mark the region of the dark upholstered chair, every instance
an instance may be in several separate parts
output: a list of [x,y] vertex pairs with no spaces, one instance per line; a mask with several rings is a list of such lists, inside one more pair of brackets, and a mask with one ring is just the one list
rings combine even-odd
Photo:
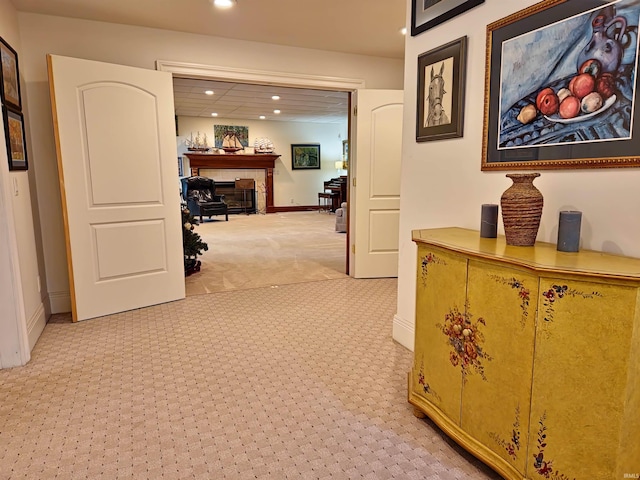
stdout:
[[182,179],[183,196],[187,203],[187,207],[193,216],[198,216],[201,223],[204,215],[210,218],[214,215],[225,215],[225,220],[228,221],[228,207],[224,199],[224,195],[215,195],[215,184],[214,180],[206,177],[198,176],[193,176]]

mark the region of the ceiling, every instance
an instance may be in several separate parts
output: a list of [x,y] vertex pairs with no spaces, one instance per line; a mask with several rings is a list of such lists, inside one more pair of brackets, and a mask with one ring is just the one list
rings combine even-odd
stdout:
[[[208,0],[10,0],[19,11],[163,29],[244,40],[347,53],[402,59],[404,55],[404,36],[399,32],[405,23],[406,0],[241,0],[230,10],[215,9]],[[257,119],[263,114],[269,120],[333,123],[344,120],[348,110],[347,93],[277,87],[268,87],[176,78],[174,84],[176,114],[209,117],[214,111],[221,117],[232,119]],[[204,89],[216,92],[211,96],[204,95]],[[273,94],[281,95],[278,101],[271,100]],[[275,108],[282,110],[278,116],[272,112]]]
[[[338,123],[345,122],[348,114],[348,94],[344,92],[326,91],[273,86],[242,84],[195,79],[174,78],[174,97],[176,116],[198,116],[212,118],[212,113],[217,113],[217,116],[227,119],[259,120],[261,115],[267,120],[297,122]],[[205,90],[212,90],[214,95],[205,94]],[[275,95],[280,96],[276,101],[271,97]],[[273,112],[280,109],[279,114]]]

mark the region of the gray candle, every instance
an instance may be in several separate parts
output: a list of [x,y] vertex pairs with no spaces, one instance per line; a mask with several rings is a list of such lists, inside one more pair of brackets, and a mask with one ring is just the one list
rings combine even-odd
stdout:
[[569,252],[579,252],[580,234],[582,213],[579,211],[560,211],[559,218],[557,249],[558,251]]
[[480,236],[484,238],[496,238],[497,236],[498,208],[498,204],[482,204],[481,213],[481,219]]

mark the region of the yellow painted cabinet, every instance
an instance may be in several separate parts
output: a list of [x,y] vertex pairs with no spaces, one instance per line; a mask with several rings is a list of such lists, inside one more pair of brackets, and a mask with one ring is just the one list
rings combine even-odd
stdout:
[[468,306],[472,320],[479,326],[480,342],[485,357],[481,363],[482,372],[471,372],[463,386],[461,428],[488,448],[491,453],[511,466],[516,472],[524,472],[525,468],[528,431],[531,382],[534,351],[537,278],[524,269],[506,268],[503,264],[470,259],[467,280]]
[[441,321],[436,322],[416,324],[416,351],[420,355],[415,355],[412,384],[416,395],[428,399],[429,403],[443,416],[459,423],[462,376],[457,369],[453,368],[450,360],[449,345],[442,341],[441,324],[452,309],[464,309],[466,290],[465,283],[467,260],[462,256],[437,249],[423,251],[418,265],[417,288],[420,293],[417,310]]
[[537,458],[529,467],[528,475],[534,479],[537,472],[550,472],[558,478],[601,479],[632,478],[630,474],[640,474],[640,453],[637,449],[635,458],[631,457],[626,445],[620,441],[621,432],[626,428],[626,415],[640,416],[640,411],[630,412],[625,400],[628,386],[638,388],[637,376],[640,366],[630,364],[633,342],[634,323],[637,323],[637,305],[638,288],[614,281],[609,283],[552,277],[540,279],[542,294],[538,299],[539,323],[537,331],[530,435],[535,441],[531,456]]
[[561,253],[552,245],[539,243],[532,247],[508,247],[502,239],[481,239],[476,231],[451,228],[413,231],[418,253],[414,368],[409,377],[409,402],[437,423],[451,437],[508,479],[603,480],[640,477],[640,302],[640,260],[603,254],[599,252]]

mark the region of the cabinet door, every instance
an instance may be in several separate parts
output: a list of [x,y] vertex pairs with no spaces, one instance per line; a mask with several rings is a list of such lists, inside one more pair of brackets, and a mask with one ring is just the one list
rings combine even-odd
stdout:
[[452,348],[449,337],[443,332],[448,326],[447,319],[457,312],[464,312],[466,288],[467,258],[425,245],[418,245],[418,259],[414,361],[411,395],[417,398],[421,408],[435,420],[443,415],[451,422],[459,426],[462,375],[457,360],[451,356]]
[[[637,307],[637,289],[621,285],[552,278],[542,278],[540,286],[533,379],[530,435],[531,443],[527,474],[528,478],[539,478],[540,474],[548,478],[608,480],[623,477],[616,472],[618,456],[624,457],[627,446],[619,444],[621,432],[625,429],[624,413],[627,391],[627,382],[636,380],[628,377],[634,319]],[[627,465],[626,473],[635,473],[639,470],[637,457],[634,465]]]
[[465,347],[461,424],[462,429],[477,440],[492,453],[486,454],[500,462],[505,462],[523,476],[527,459],[527,440],[529,428],[530,391],[534,351],[536,303],[538,288],[538,277],[526,271],[490,262],[470,260],[468,272],[467,309],[466,315],[468,336],[463,336]]

